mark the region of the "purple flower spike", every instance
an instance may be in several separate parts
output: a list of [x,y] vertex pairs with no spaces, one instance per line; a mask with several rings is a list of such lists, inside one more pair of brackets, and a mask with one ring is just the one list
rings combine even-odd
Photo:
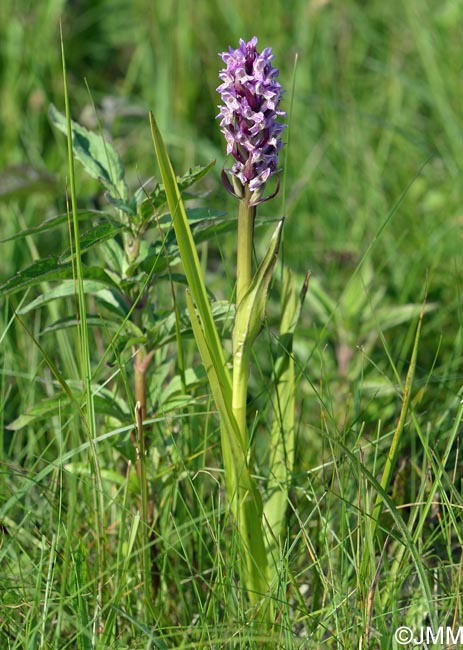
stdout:
[[282,146],[281,134],[286,125],[277,122],[277,117],[287,115],[279,107],[283,92],[280,85],[276,80],[279,71],[270,64],[274,57],[271,48],[267,48],[260,54],[256,51],[257,37],[254,36],[248,43],[241,39],[239,48],[235,50],[230,47],[228,51],[220,54],[226,66],[218,75],[223,82],[217,89],[224,105],[219,105],[220,113],[216,116],[220,120],[221,130],[227,140],[227,154],[231,154],[235,161],[231,169],[223,170],[231,175],[233,186],[223,173],[223,178],[226,189],[239,198],[243,198],[245,185],[251,191],[251,204],[256,204],[266,199],[261,199],[267,180],[277,172],[278,153]]

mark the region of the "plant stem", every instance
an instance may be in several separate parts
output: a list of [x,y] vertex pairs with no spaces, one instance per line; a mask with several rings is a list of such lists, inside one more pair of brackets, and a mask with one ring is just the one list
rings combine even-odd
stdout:
[[157,593],[159,578],[159,572],[157,564],[157,551],[155,534],[152,528],[153,522],[154,500],[150,498],[146,468],[146,457],[148,449],[148,443],[143,424],[147,414],[147,401],[146,378],[148,367],[154,355],[154,350],[146,354],[144,346],[140,346],[134,358],[134,385],[136,405],[135,412],[137,424],[133,442],[137,452],[137,473],[140,485],[142,564],[146,625],[151,624],[154,616],[154,603]]
[[[252,261],[254,225],[256,210],[255,206],[250,206],[250,192],[246,186],[244,198],[240,202],[238,216],[237,247],[237,276],[236,301],[237,307],[250,287],[252,277]],[[233,358],[233,398],[232,407],[241,435],[241,442],[246,450],[248,441],[246,415],[247,392],[249,373],[249,354],[244,350],[244,341],[234,341]]]
[[248,289],[252,278],[252,257],[254,226],[256,207],[249,205],[250,197],[250,193],[247,187],[244,198],[240,201],[238,216],[237,249],[237,289],[236,300],[238,305]]
[[142,345],[136,352],[134,360],[134,382],[135,402],[140,404],[142,419],[146,418],[147,411],[146,380],[146,375],[148,367],[154,355],[154,351],[146,353]]
[[150,506],[148,494],[148,490],[146,470],[146,455],[145,436],[143,428],[142,405],[138,400],[135,409],[137,429],[137,440],[138,450],[137,467],[140,484],[141,518],[142,563],[143,583],[145,610],[145,622],[148,626],[151,623],[153,615],[153,606],[154,594],[152,588],[152,571],[150,547],[150,516],[149,512]]

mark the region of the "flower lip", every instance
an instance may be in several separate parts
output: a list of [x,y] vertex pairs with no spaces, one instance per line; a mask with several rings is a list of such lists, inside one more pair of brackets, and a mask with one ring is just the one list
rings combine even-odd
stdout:
[[281,134],[286,125],[276,120],[287,115],[278,108],[283,94],[281,86],[276,80],[279,71],[270,64],[274,57],[271,47],[266,47],[260,55],[256,50],[257,36],[246,42],[242,38],[237,49],[231,48],[219,55],[227,66],[218,73],[222,83],[216,88],[222,100],[217,117],[220,121],[221,130],[227,140],[227,154],[232,154],[235,162],[231,168],[224,170],[234,177],[233,187],[238,183],[244,186],[248,185],[251,192],[257,192],[261,197],[266,183],[271,176],[278,173],[278,153],[282,146]]

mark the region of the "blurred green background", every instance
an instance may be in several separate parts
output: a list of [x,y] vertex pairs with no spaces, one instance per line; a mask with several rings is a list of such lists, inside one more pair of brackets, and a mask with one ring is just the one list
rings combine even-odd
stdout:
[[[62,2],[50,0],[34,2],[3,0],[0,11],[1,101],[1,167],[23,162],[56,173],[63,188],[63,141],[56,142],[47,120],[48,103],[63,106],[58,22],[62,19],[73,115],[92,125],[94,120],[87,83],[102,119],[127,164],[133,163],[133,183],[153,172],[153,154],[147,127],[147,110],[153,110],[171,148],[173,159],[180,169],[217,158],[216,181],[223,161],[224,147],[214,116],[217,112],[217,74],[222,62],[217,53],[257,34],[260,47],[273,46],[283,87],[290,88],[295,54],[299,54],[288,166],[287,236],[291,239],[291,258],[302,267],[325,263],[324,256],[333,251],[361,252],[422,163],[433,154],[384,237],[394,239],[389,258],[382,261],[400,294],[408,291],[399,257],[415,252],[413,263],[433,267],[442,252],[456,253],[454,232],[459,227],[457,174],[461,161],[461,6],[457,1],[437,2],[410,0],[403,2],[332,2],[320,0],[222,3],[212,0],[151,2],[110,0]],[[211,200],[223,203],[223,193],[216,182]]]

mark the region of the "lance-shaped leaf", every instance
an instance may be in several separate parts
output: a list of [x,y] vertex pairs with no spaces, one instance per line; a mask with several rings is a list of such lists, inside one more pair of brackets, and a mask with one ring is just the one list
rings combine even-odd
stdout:
[[[167,200],[166,189],[164,184],[157,184],[154,189],[149,193],[149,197],[142,201],[139,208],[140,213],[144,219],[155,210],[158,210],[166,204]],[[176,178],[177,188],[182,192],[204,177],[212,168],[215,164],[215,160],[205,166],[196,166],[190,169],[183,175]],[[146,196],[146,191],[143,194],[139,193],[135,195],[138,201]]]
[[263,509],[261,496],[255,480],[251,475],[247,461],[246,451],[241,444],[239,429],[229,400],[224,389],[220,366],[215,363],[211,356],[204,333],[195,311],[190,292],[187,291],[187,303],[193,330],[203,363],[207,373],[211,390],[220,418],[222,437],[222,449],[224,464],[227,496],[238,524],[243,544],[242,554],[247,586],[251,602],[256,603],[268,590],[268,567],[261,523]]
[[[0,294],[5,295],[12,294],[45,281],[54,281],[66,279],[73,279],[75,276],[75,270],[70,262],[61,264],[58,257],[50,257],[45,259],[41,259],[36,261],[28,267],[19,272],[0,285]],[[107,286],[117,288],[116,284],[108,274],[104,270],[99,267],[83,267],[82,271],[84,279],[89,279],[98,281]]]
[[152,113],[150,113],[150,122],[153,141],[164,186],[168,205],[171,213],[175,233],[185,275],[195,304],[198,310],[207,343],[211,356],[215,362],[223,367],[224,390],[228,393],[225,398],[231,402],[232,387],[230,374],[227,367],[219,335],[213,319],[199,259],[185,209],[170,160],[163,140]]
[[266,254],[256,272],[248,290],[237,307],[233,335],[234,358],[240,350],[243,356],[247,354],[260,331],[265,318],[268,290],[277,258],[280,243],[283,224],[283,218],[278,224],[273,234]]
[[[105,221],[95,226],[90,230],[84,233],[80,237],[80,252],[82,254],[95,246],[100,244],[110,239],[114,239],[116,235],[120,233],[125,228],[121,225],[110,221]],[[61,254],[59,259],[63,262],[69,260],[74,253],[73,248],[69,248]]]
[[[72,148],[74,157],[80,161],[89,175],[100,180],[113,198],[128,201],[128,190],[125,180],[125,171],[121,160],[114,147],[101,136],[86,129],[75,122],[71,120],[72,138]],[[67,118],[57,110],[52,103],[49,108],[49,118],[54,125],[67,136]]]
[[[76,295],[76,283],[74,279],[64,279],[56,286],[43,293],[29,303],[18,309],[16,313],[24,314],[41,307],[54,300],[62,298]],[[83,280],[83,286],[85,294],[92,294],[99,296],[113,307],[117,307],[117,304],[111,292],[107,288],[107,284],[96,280]],[[101,317],[99,323],[101,326]]]
[[265,520],[271,531],[268,541],[268,552],[271,566],[275,566],[279,544],[283,541],[284,527],[288,501],[288,496],[294,463],[295,445],[295,383],[294,360],[292,352],[294,332],[300,316],[308,285],[309,275],[307,275],[299,296],[296,292],[294,278],[290,270],[285,269],[284,273],[281,300],[280,347],[275,366],[275,376],[274,413],[271,431],[269,463],[269,478],[267,486],[267,499],[264,506]]
[[[74,406],[70,401],[65,399],[61,393],[37,403],[25,413],[22,414],[12,422],[6,425],[6,429],[14,431],[19,430],[24,427],[44,420],[48,420],[53,416],[58,416],[62,418],[72,413]],[[98,413],[110,416],[115,418],[121,422],[126,422],[130,414],[122,407],[126,406],[120,401],[116,400],[113,394],[106,390],[95,386],[95,391],[98,390],[98,395],[94,395]]]
[[[67,224],[70,218],[68,213],[65,213],[53,216],[47,219],[40,224],[29,228],[25,228],[15,234],[0,240],[0,244],[5,242],[24,238],[30,235],[49,231],[60,226],[65,223]],[[90,210],[78,210],[77,215],[79,221],[94,218],[100,218],[104,216],[104,213]]]

